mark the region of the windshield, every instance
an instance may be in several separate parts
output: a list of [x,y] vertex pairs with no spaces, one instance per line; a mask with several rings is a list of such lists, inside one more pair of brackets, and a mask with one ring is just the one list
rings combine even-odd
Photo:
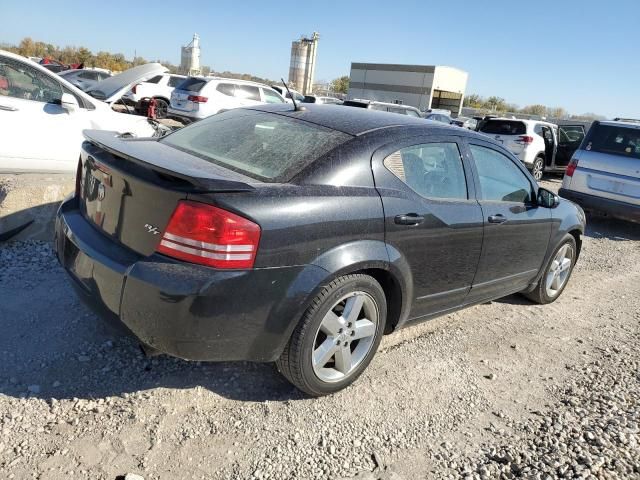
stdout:
[[215,115],[177,131],[160,141],[165,144],[197,156],[213,163],[264,181],[286,181],[305,167],[327,152],[351,138],[349,135],[317,125],[275,114],[238,109]]
[[481,132],[490,134],[509,135],[522,135],[526,134],[526,127],[524,123],[520,121],[504,120],[488,120],[480,129]]

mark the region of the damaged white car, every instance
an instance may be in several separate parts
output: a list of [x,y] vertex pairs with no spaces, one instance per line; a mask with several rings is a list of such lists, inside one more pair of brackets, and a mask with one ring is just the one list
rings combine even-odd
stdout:
[[167,71],[160,63],[152,63],[139,66],[99,82],[85,93],[62,78],[22,56],[0,50],[0,172],[7,173],[32,172],[75,172],[83,139],[82,131],[86,129],[110,130],[141,137],[160,136],[164,128],[155,122],[142,117],[114,111],[111,106],[137,82]]

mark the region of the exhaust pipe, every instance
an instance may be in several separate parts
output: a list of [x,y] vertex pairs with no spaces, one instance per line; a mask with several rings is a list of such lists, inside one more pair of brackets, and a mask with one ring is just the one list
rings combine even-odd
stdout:
[[143,343],[140,343],[139,345],[142,352],[147,358],[158,356],[162,354],[163,353],[153,347],[150,346]]

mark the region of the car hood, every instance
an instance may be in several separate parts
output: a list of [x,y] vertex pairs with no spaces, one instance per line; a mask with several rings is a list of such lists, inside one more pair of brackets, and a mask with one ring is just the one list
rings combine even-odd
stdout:
[[86,93],[97,99],[108,103],[112,103],[119,99],[136,83],[162,73],[168,72],[167,68],[158,63],[148,63],[150,64],[141,65],[127,70],[119,74],[101,81],[89,88]]

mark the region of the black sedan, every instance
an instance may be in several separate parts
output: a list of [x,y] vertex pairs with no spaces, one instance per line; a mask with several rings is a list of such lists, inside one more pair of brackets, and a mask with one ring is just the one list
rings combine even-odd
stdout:
[[76,194],[60,205],[56,227],[56,252],[80,296],[105,318],[126,327],[151,354],[160,352],[186,359],[272,361],[292,383],[312,396],[338,391],[353,382],[371,361],[383,334],[453,311],[520,291],[539,304],[555,301],[565,288],[579,254],[585,223],[583,210],[540,187],[514,155],[486,137],[467,130],[403,116],[360,109],[308,105],[302,111],[283,105],[232,110],[213,116],[160,139],[119,138],[112,132],[87,131],[78,168]]

